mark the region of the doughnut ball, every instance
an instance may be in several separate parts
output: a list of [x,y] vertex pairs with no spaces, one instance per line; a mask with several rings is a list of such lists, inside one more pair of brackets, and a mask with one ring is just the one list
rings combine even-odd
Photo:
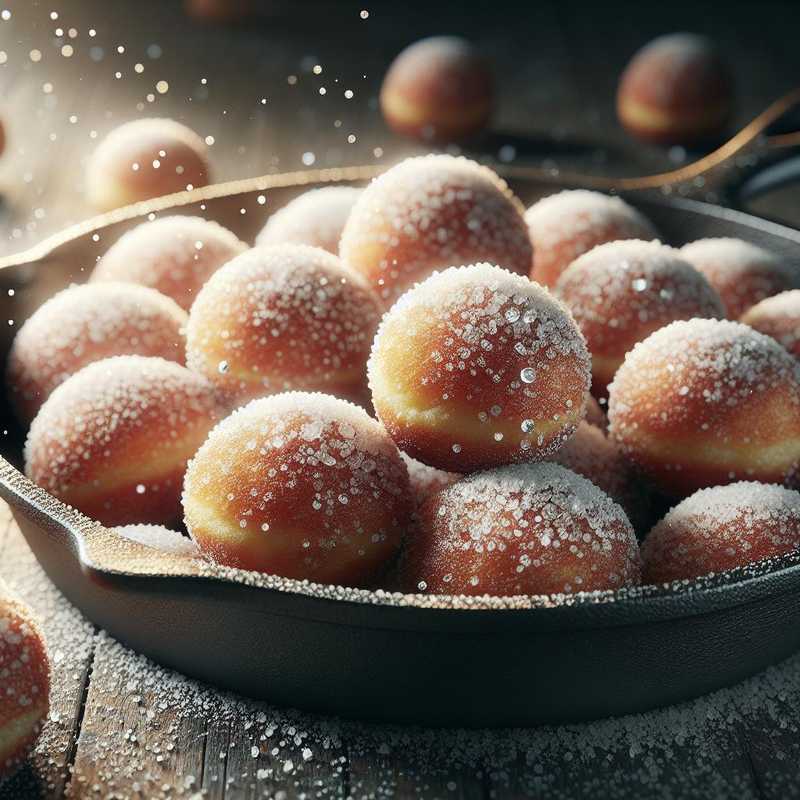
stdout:
[[554,286],[562,272],[577,258],[598,245],[619,240],[631,239],[652,240],[658,235],[650,222],[639,212],[620,198],[588,190],[566,190],[541,199],[528,209],[525,216],[534,250],[534,259],[531,278],[548,287]]
[[380,106],[385,120],[394,131],[403,135],[429,142],[459,141],[474,135],[486,126],[491,116],[494,96],[493,79],[489,66],[468,41],[454,36],[437,36],[421,40],[404,49],[392,63],[384,79],[380,94]]
[[616,443],[606,438],[602,430],[585,421],[580,423],[573,437],[567,441],[553,457],[553,461],[588,479],[621,506],[636,530],[646,515],[646,500],[645,489],[637,480],[629,463]]
[[337,256],[320,249],[302,245],[287,244],[255,248],[241,255],[216,272],[200,292],[190,314],[187,332],[187,365],[209,378],[232,402],[240,404],[252,398],[291,389],[320,390],[354,399],[366,395],[366,362],[382,311],[376,296],[360,275],[348,269]]
[[29,608],[6,594],[0,580],[0,783],[17,769],[25,759],[33,746],[49,711],[50,678],[48,657],[44,638]]
[[753,482],[738,482],[732,484],[705,489],[696,492],[673,508],[648,534],[642,546],[644,581],[649,584],[667,583],[679,579],[689,579],[713,573],[719,573],[762,560],[792,553],[800,549],[800,493],[784,487]]
[[405,160],[377,178],[365,189],[355,205],[342,234],[340,254],[346,263],[363,274],[387,307],[407,289],[436,270],[487,261],[520,274],[529,274],[532,256],[531,244],[523,216],[523,207],[504,182],[491,170],[465,158],[446,155],[430,155]]
[[31,425],[25,447],[25,471],[29,478],[55,496],[107,526],[141,523],[166,524],[179,520],[181,484],[186,465],[217,420],[220,411],[209,381],[183,367],[163,359],[135,356],[120,356],[88,365],[57,387],[46,401]]
[[487,263],[438,272],[402,296],[384,317],[376,337],[368,365],[369,381],[376,413],[400,448],[423,463],[451,472],[468,472],[513,462],[542,460],[552,455],[575,430],[584,415],[585,396],[589,386],[590,358],[582,335],[566,307],[537,284]]
[[112,281],[130,282],[151,287],[170,297],[188,312],[200,289],[220,266],[246,250],[247,246],[228,230],[214,222],[197,217],[183,216],[169,216],[141,224],[124,234],[101,258],[90,277],[93,282]]
[[633,530],[623,510],[590,481],[554,463],[512,465],[471,475],[429,497],[420,510],[419,530],[409,544],[403,567],[406,590],[453,595],[543,595],[614,589],[640,583],[640,553]]
[[11,399],[21,420],[28,424],[55,388],[89,363],[117,355],[155,356],[182,363],[185,357],[184,331],[189,317],[173,300],[150,288],[110,282],[102,285],[76,285],[60,292],[48,300],[22,325],[11,346],[7,367],[7,382]]
[[609,388],[609,432],[627,454],[668,496],[685,497],[700,488],[731,483],[743,479],[797,485],[800,460],[800,364],[773,339],[737,322],[697,319],[669,324],[635,346],[625,359]]
[[771,336],[787,349],[791,354],[800,360],[800,290],[793,290],[780,293],[761,301],[747,310],[742,316],[740,321],[745,324],[764,334]]
[[660,36],[644,47],[635,55],[622,74],[617,91],[617,112],[621,123],[632,135],[644,140],[661,144],[696,144],[716,137],[722,134],[731,114],[733,98],[732,82],[728,69],[711,41],[702,36],[686,33]]
[[702,274],[681,258],[676,250],[655,242],[629,240],[602,244],[577,259],[561,274],[554,291],[569,307],[585,338],[592,357],[592,390],[603,394],[627,353],[633,346],[656,330],[676,320],[687,320],[695,317],[725,318],[725,310],[719,296]]
[[462,476],[457,473],[443,471],[422,463],[401,452],[400,454],[407,467],[412,494],[417,504],[420,503],[433,493],[459,480]]
[[111,131],[100,143],[87,163],[86,185],[90,202],[99,210],[107,210],[159,196],[208,185],[210,170],[206,145],[196,133],[186,126],[172,119],[144,118],[123,124]]
[[117,527],[113,530],[124,538],[160,551],[177,555],[198,556],[199,550],[194,542],[180,533],[160,525],[136,524]]
[[787,290],[800,288],[800,274],[778,256],[755,245],[736,238],[709,238],[695,241],[681,248],[680,255],[703,274],[722,299],[730,319],[739,319],[747,309],[766,298]]
[[306,192],[293,200],[270,216],[265,225],[256,238],[256,245],[268,245],[285,243],[302,244],[319,247],[338,256],[342,231],[356,201],[363,189],[347,186],[328,186]]
[[398,552],[402,536],[408,528],[412,507],[407,470],[396,448],[382,427],[362,409],[346,401],[322,394],[292,392],[252,401],[219,424],[191,462],[186,475],[183,499],[186,527],[205,555],[220,564],[298,579],[352,586],[370,585],[380,577]]

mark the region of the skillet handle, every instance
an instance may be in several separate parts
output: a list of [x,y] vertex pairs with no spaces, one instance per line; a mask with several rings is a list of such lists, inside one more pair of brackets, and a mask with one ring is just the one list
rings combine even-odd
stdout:
[[[677,187],[681,195],[718,203],[732,208],[741,208],[752,200],[800,181],[800,90],[795,90],[774,103],[718,151],[690,166],[697,168],[694,175]],[[667,183],[662,190],[669,192],[672,187]],[[741,140],[738,147],[730,147],[737,139]],[[703,169],[703,162],[708,160],[711,164]]]

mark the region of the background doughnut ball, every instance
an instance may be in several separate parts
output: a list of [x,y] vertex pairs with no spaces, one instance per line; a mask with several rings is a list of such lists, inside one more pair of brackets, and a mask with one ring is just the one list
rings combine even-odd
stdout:
[[286,243],[303,244],[318,247],[338,255],[342,231],[356,201],[362,192],[360,188],[345,186],[329,186],[305,192],[271,215],[256,239],[256,246]]
[[115,527],[113,530],[125,539],[133,541],[159,551],[178,555],[193,556],[199,556],[199,549],[193,541],[180,533],[160,525],[138,524]]
[[91,362],[117,355],[155,356],[182,363],[185,358],[184,332],[188,316],[174,301],[152,289],[117,283],[98,285],[79,285],[63,290],[47,301],[21,326],[10,348],[7,369],[7,383],[11,399],[21,420],[29,423],[53,390],[70,376]]
[[696,319],[672,323],[636,345],[626,358],[609,388],[609,432],[626,454],[668,495],[681,497],[698,489],[748,479],[772,483],[797,484],[800,459],[800,364],[773,339],[737,322]]
[[751,482],[740,482],[701,490],[674,507],[648,534],[642,546],[644,581],[649,584],[665,583],[680,579],[689,579],[712,573],[718,573],[761,560],[796,552],[800,547],[800,493],[780,486]]
[[188,311],[200,289],[220,266],[246,250],[247,246],[228,230],[214,222],[197,217],[183,216],[169,216],[141,224],[124,234],[101,258],[90,277],[92,281],[123,281],[149,286],[172,298],[183,308]]
[[221,564],[293,578],[355,586],[371,585],[389,566],[408,527],[412,506],[406,468],[394,444],[380,425],[354,404],[322,394],[288,393],[252,401],[218,425],[192,461],[186,475],[183,501],[187,528],[205,555]]
[[532,278],[545,286],[554,286],[562,272],[578,257],[598,245],[619,240],[631,239],[652,240],[658,235],[650,222],[639,212],[622,199],[587,190],[566,190],[540,199],[524,213],[534,251]]
[[622,74],[617,93],[617,112],[621,123],[630,133],[639,138],[661,144],[694,144],[720,136],[731,115],[733,96],[732,82],[728,69],[711,41],[705,37],[687,33],[678,33],[659,37],[644,47],[635,55]]
[[120,356],[90,364],[63,383],[49,396],[31,425],[25,448],[25,470],[29,478],[64,502],[108,526],[138,523],[168,524],[180,519],[180,491],[186,465],[217,419],[219,410],[209,381],[179,365],[159,358]]
[[490,262],[516,273],[527,274],[531,265],[532,251],[521,204],[499,177],[491,170],[465,158],[442,155],[430,155],[405,160],[377,178],[365,189],[355,205],[342,234],[340,254],[347,264],[362,273],[388,306],[407,289],[436,270],[484,261]]
[[380,106],[386,122],[398,133],[425,141],[447,142],[464,139],[482,130],[488,122],[492,111],[494,91],[491,71],[487,63],[467,40],[453,36],[438,36],[421,40],[404,49],[392,63],[384,79],[380,94]]
[[437,491],[448,486],[461,478],[461,474],[440,470],[422,463],[401,452],[400,454],[407,467],[412,494],[416,503],[419,504],[432,494]]
[[591,482],[558,465],[548,463],[515,465],[470,475],[431,496],[421,507],[419,530],[410,541],[403,571],[407,590],[449,595],[545,595],[611,589],[639,584],[640,580],[639,550],[631,525],[622,509]]
[[703,274],[720,295],[730,319],[739,319],[747,309],[766,298],[784,291],[800,287],[800,273],[776,255],[756,245],[734,238],[710,238],[695,241],[681,248],[680,255]]
[[155,197],[207,185],[209,181],[210,170],[206,145],[198,135],[185,125],[170,119],[146,118],[126,123],[112,130],[99,144],[87,164],[86,184],[90,202],[100,210],[106,210]]
[[559,278],[554,291],[569,307],[585,338],[592,357],[592,390],[602,395],[627,353],[636,343],[670,322],[698,317],[724,318],[725,310],[719,296],[702,275],[679,256],[678,252],[657,242],[630,240],[603,244],[576,259]]
[[7,595],[3,584],[0,580],[0,784],[20,766],[35,743],[49,710],[50,672],[45,640],[28,607]]
[[405,294],[383,318],[367,367],[375,411],[401,449],[422,462],[446,471],[465,472],[509,463],[546,459],[571,435],[583,417],[585,398],[589,383],[590,359],[582,336],[566,307],[541,287],[524,278],[485,263],[437,273]]
[[647,515],[647,493],[645,488],[637,479],[629,463],[616,443],[606,438],[602,430],[584,420],[575,433],[552,458],[553,462],[557,463],[586,478],[608,495],[624,509],[635,530],[639,530]]
[[360,276],[347,268],[339,258],[323,250],[302,245],[279,245],[255,248],[243,254],[216,272],[204,287],[191,310],[187,331],[187,362],[191,368],[206,376],[236,403],[289,389],[320,390],[358,400],[366,394],[366,363],[381,311],[376,295]]
[[761,301],[747,310],[741,317],[741,322],[764,334],[768,335],[775,339],[795,357],[800,359],[800,290],[793,290],[780,293]]

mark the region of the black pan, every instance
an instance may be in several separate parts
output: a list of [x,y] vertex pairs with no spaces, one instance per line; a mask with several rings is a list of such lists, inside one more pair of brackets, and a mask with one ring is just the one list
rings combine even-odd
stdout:
[[[161,554],[119,538],[33,485],[18,471],[23,433],[14,427],[8,406],[2,408],[8,429],[0,460],[0,490],[34,553],[52,580],[87,616],[121,641],[157,661],[215,685],[281,704],[359,718],[441,725],[498,726],[575,721],[645,710],[696,696],[737,681],[785,657],[800,647],[800,555],[681,585],[575,597],[562,604],[543,598],[447,598],[340,589],[214,568],[191,558]],[[373,176],[374,167],[265,177],[210,187],[122,209],[76,227],[19,256],[0,261],[0,315],[19,326],[44,299],[71,282],[84,281],[99,255],[123,232],[153,212],[188,213],[213,217],[249,241],[264,222],[265,208],[274,210],[308,187],[331,182],[359,182]],[[706,236],[735,236],[761,244],[800,265],[800,232],[733,210],[679,196],[699,188],[717,195],[727,186],[711,175],[753,165],[745,150],[758,145],[760,133],[773,112],[735,144],[693,168],[621,187],[673,245]],[[561,186],[604,182],[518,169],[508,177],[526,203]],[[744,185],[762,191],[787,177],[785,171],[769,181],[751,174]],[[0,355],[6,357],[12,330],[3,325]]]

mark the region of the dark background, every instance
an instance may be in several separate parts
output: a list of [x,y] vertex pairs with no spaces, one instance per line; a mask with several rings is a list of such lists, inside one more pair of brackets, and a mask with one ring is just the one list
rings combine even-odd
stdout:
[[[514,155],[518,163],[571,166],[587,171],[632,175],[661,170],[679,164],[685,153],[637,143],[618,127],[613,101],[619,74],[636,49],[658,34],[684,30],[706,33],[716,41],[730,64],[738,88],[734,127],[743,124],[781,94],[800,83],[800,3],[576,2],[568,0],[523,3],[349,2],[276,2],[253,0],[256,14],[227,24],[204,22],[187,15],[181,0],[7,0],[0,4],[11,16],[0,20],[0,110],[9,141],[0,165],[0,185],[6,197],[0,227],[1,252],[15,252],[91,212],[82,199],[84,162],[100,136],[119,123],[141,116],[171,116],[185,122],[204,136],[214,137],[211,152],[216,180],[304,168],[313,154],[314,167],[392,161],[422,148],[387,131],[376,103],[385,68],[403,47],[426,34],[455,33],[469,37],[492,60],[497,78],[498,100],[493,132],[477,149],[482,158]],[[755,209],[800,225],[800,195],[787,189]],[[155,88],[160,80],[169,83],[165,94]],[[242,0],[228,0],[229,10]]]

